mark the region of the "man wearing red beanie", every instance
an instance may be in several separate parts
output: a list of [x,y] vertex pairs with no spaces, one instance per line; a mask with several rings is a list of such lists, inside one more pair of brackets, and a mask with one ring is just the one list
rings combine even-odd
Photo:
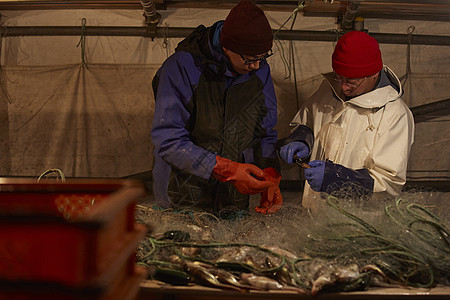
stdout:
[[195,207],[219,214],[222,210],[248,212],[249,194],[261,194],[260,205],[254,210],[264,214],[277,212],[283,202],[279,187],[281,176],[274,146],[277,139],[277,132],[273,129],[277,121],[277,103],[269,66],[266,60],[272,53],[273,36],[271,27],[263,11],[250,1],[242,0],[231,10],[225,20],[217,22],[210,27],[200,25],[186,38],[178,44],[174,54],[169,57],[158,71],[152,82],[155,96],[155,110],[151,134],[154,146],[153,191],[155,203],[162,207]]
[[401,98],[403,91],[399,79],[387,66],[383,66],[381,54],[377,41],[368,34],[358,31],[351,31],[342,36],[336,44],[332,57],[333,72],[324,75],[324,80],[319,88],[295,116],[292,123],[295,127],[280,149],[281,158],[291,164],[295,158],[310,161],[304,171],[305,179],[309,182],[305,186],[302,203],[307,209],[316,210],[324,198],[320,196],[321,192],[341,197],[348,196],[375,196],[398,195],[406,181],[407,163],[414,136],[414,120],[411,112]]

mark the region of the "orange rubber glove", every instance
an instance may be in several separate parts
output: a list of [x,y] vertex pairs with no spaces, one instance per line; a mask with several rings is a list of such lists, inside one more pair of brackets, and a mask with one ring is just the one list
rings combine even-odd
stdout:
[[255,211],[262,214],[269,214],[274,213],[280,209],[283,201],[279,187],[279,184],[281,180],[281,174],[275,169],[270,167],[263,170],[264,174],[264,179],[273,183],[269,186],[267,190],[261,193],[261,198],[259,206],[255,207]]
[[261,193],[267,190],[269,186],[273,185],[273,182],[265,180],[264,171],[255,165],[244,163],[238,163],[216,155],[216,164],[212,172],[213,177],[222,182],[231,182],[241,194],[245,194],[247,195]]

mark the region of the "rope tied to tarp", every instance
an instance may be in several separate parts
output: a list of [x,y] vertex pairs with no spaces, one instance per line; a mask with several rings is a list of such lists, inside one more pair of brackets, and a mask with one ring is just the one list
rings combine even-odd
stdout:
[[294,83],[295,93],[297,101],[297,107],[299,110],[298,95],[298,90],[295,66],[294,52],[293,48],[292,41],[289,42],[289,52],[290,58],[288,62],[285,56],[284,49],[280,41],[276,37],[279,31],[286,25],[289,20],[293,19],[290,28],[291,32],[292,31],[295,23],[298,12],[305,7],[305,1],[299,1],[296,8],[292,12],[291,14],[286,20],[278,29],[273,35],[274,39],[277,43],[278,48],[281,50],[281,58],[285,67],[285,71],[287,69],[288,73],[284,79],[287,79],[291,77],[291,67],[290,63],[292,62],[292,65],[294,77]]
[[170,55],[169,51],[168,34],[169,27],[168,23],[165,23],[164,30],[162,46],[162,48],[166,50],[166,57],[169,57]]
[[412,25],[408,27],[407,32],[408,33],[407,38],[407,44],[406,59],[407,57],[406,66],[406,70],[405,74],[401,77],[400,76],[400,80],[404,86],[407,80],[411,73],[411,57],[410,59],[411,54],[411,50],[412,34],[415,30],[415,26],[413,25]]
[[299,10],[303,9],[305,6],[305,1],[299,1],[297,6],[293,11],[289,18],[286,19],[286,20],[278,29],[274,34],[273,36],[274,38],[275,39],[278,33],[290,19],[295,18]]
[[86,28],[86,19],[84,18],[82,18],[82,22],[81,33],[80,39],[77,45],[78,48],[81,44],[81,62],[82,66],[88,69],[88,67],[87,63],[85,59],[85,38],[86,38],[85,34]]

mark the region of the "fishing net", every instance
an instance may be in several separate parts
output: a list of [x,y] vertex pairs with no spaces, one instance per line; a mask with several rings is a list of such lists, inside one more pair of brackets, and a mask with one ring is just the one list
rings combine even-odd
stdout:
[[[163,274],[160,269],[173,270],[189,275],[191,279],[184,281],[225,288],[233,284],[225,279],[220,282],[204,275],[203,271],[224,270],[241,284],[260,289],[294,289],[299,292],[315,295],[322,292],[364,290],[372,286],[399,287],[433,287],[439,284],[449,285],[450,263],[450,244],[448,220],[448,208],[438,206],[433,199],[445,197],[444,193],[415,191],[403,194],[395,198],[377,199],[348,197],[342,192],[338,195],[323,195],[325,200],[319,214],[312,216],[296,203],[287,203],[274,215],[247,214],[237,215],[233,218],[224,219],[208,213],[197,211],[158,210],[138,205],[137,221],[151,225],[154,230],[141,242],[138,251],[138,263],[151,269],[151,278],[179,285],[178,280],[166,280],[167,276],[153,276]],[[248,274],[253,274],[259,280],[250,282]],[[273,280],[280,285],[268,285]]]

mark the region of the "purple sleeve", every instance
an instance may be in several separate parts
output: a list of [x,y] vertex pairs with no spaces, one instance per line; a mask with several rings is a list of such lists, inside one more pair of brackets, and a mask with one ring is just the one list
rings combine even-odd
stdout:
[[372,194],[374,185],[374,180],[369,174],[368,169],[361,169],[355,170],[345,167],[341,165],[326,161],[324,176],[322,184],[321,191],[325,192],[329,194],[334,192],[339,191],[345,187],[345,191],[349,191],[349,186],[352,191],[363,195]]
[[277,100],[270,71],[270,67],[267,63],[263,68],[259,70],[258,75],[264,85],[263,90],[263,94],[265,98],[265,104],[267,108],[268,112],[263,121],[263,125],[266,130],[267,134],[262,140],[262,153],[264,157],[271,158],[276,158],[275,148],[275,144],[277,141],[277,131],[274,129],[277,123]]
[[164,160],[180,169],[208,180],[215,164],[215,154],[205,149],[194,144],[190,139],[190,134],[186,128],[186,124],[190,117],[187,107],[193,92],[193,88],[198,82],[200,71],[195,67],[192,56],[185,52],[181,51],[176,53],[166,60],[158,73],[159,80],[157,93],[155,101],[155,110],[151,133],[153,143],[155,147],[155,152]]

